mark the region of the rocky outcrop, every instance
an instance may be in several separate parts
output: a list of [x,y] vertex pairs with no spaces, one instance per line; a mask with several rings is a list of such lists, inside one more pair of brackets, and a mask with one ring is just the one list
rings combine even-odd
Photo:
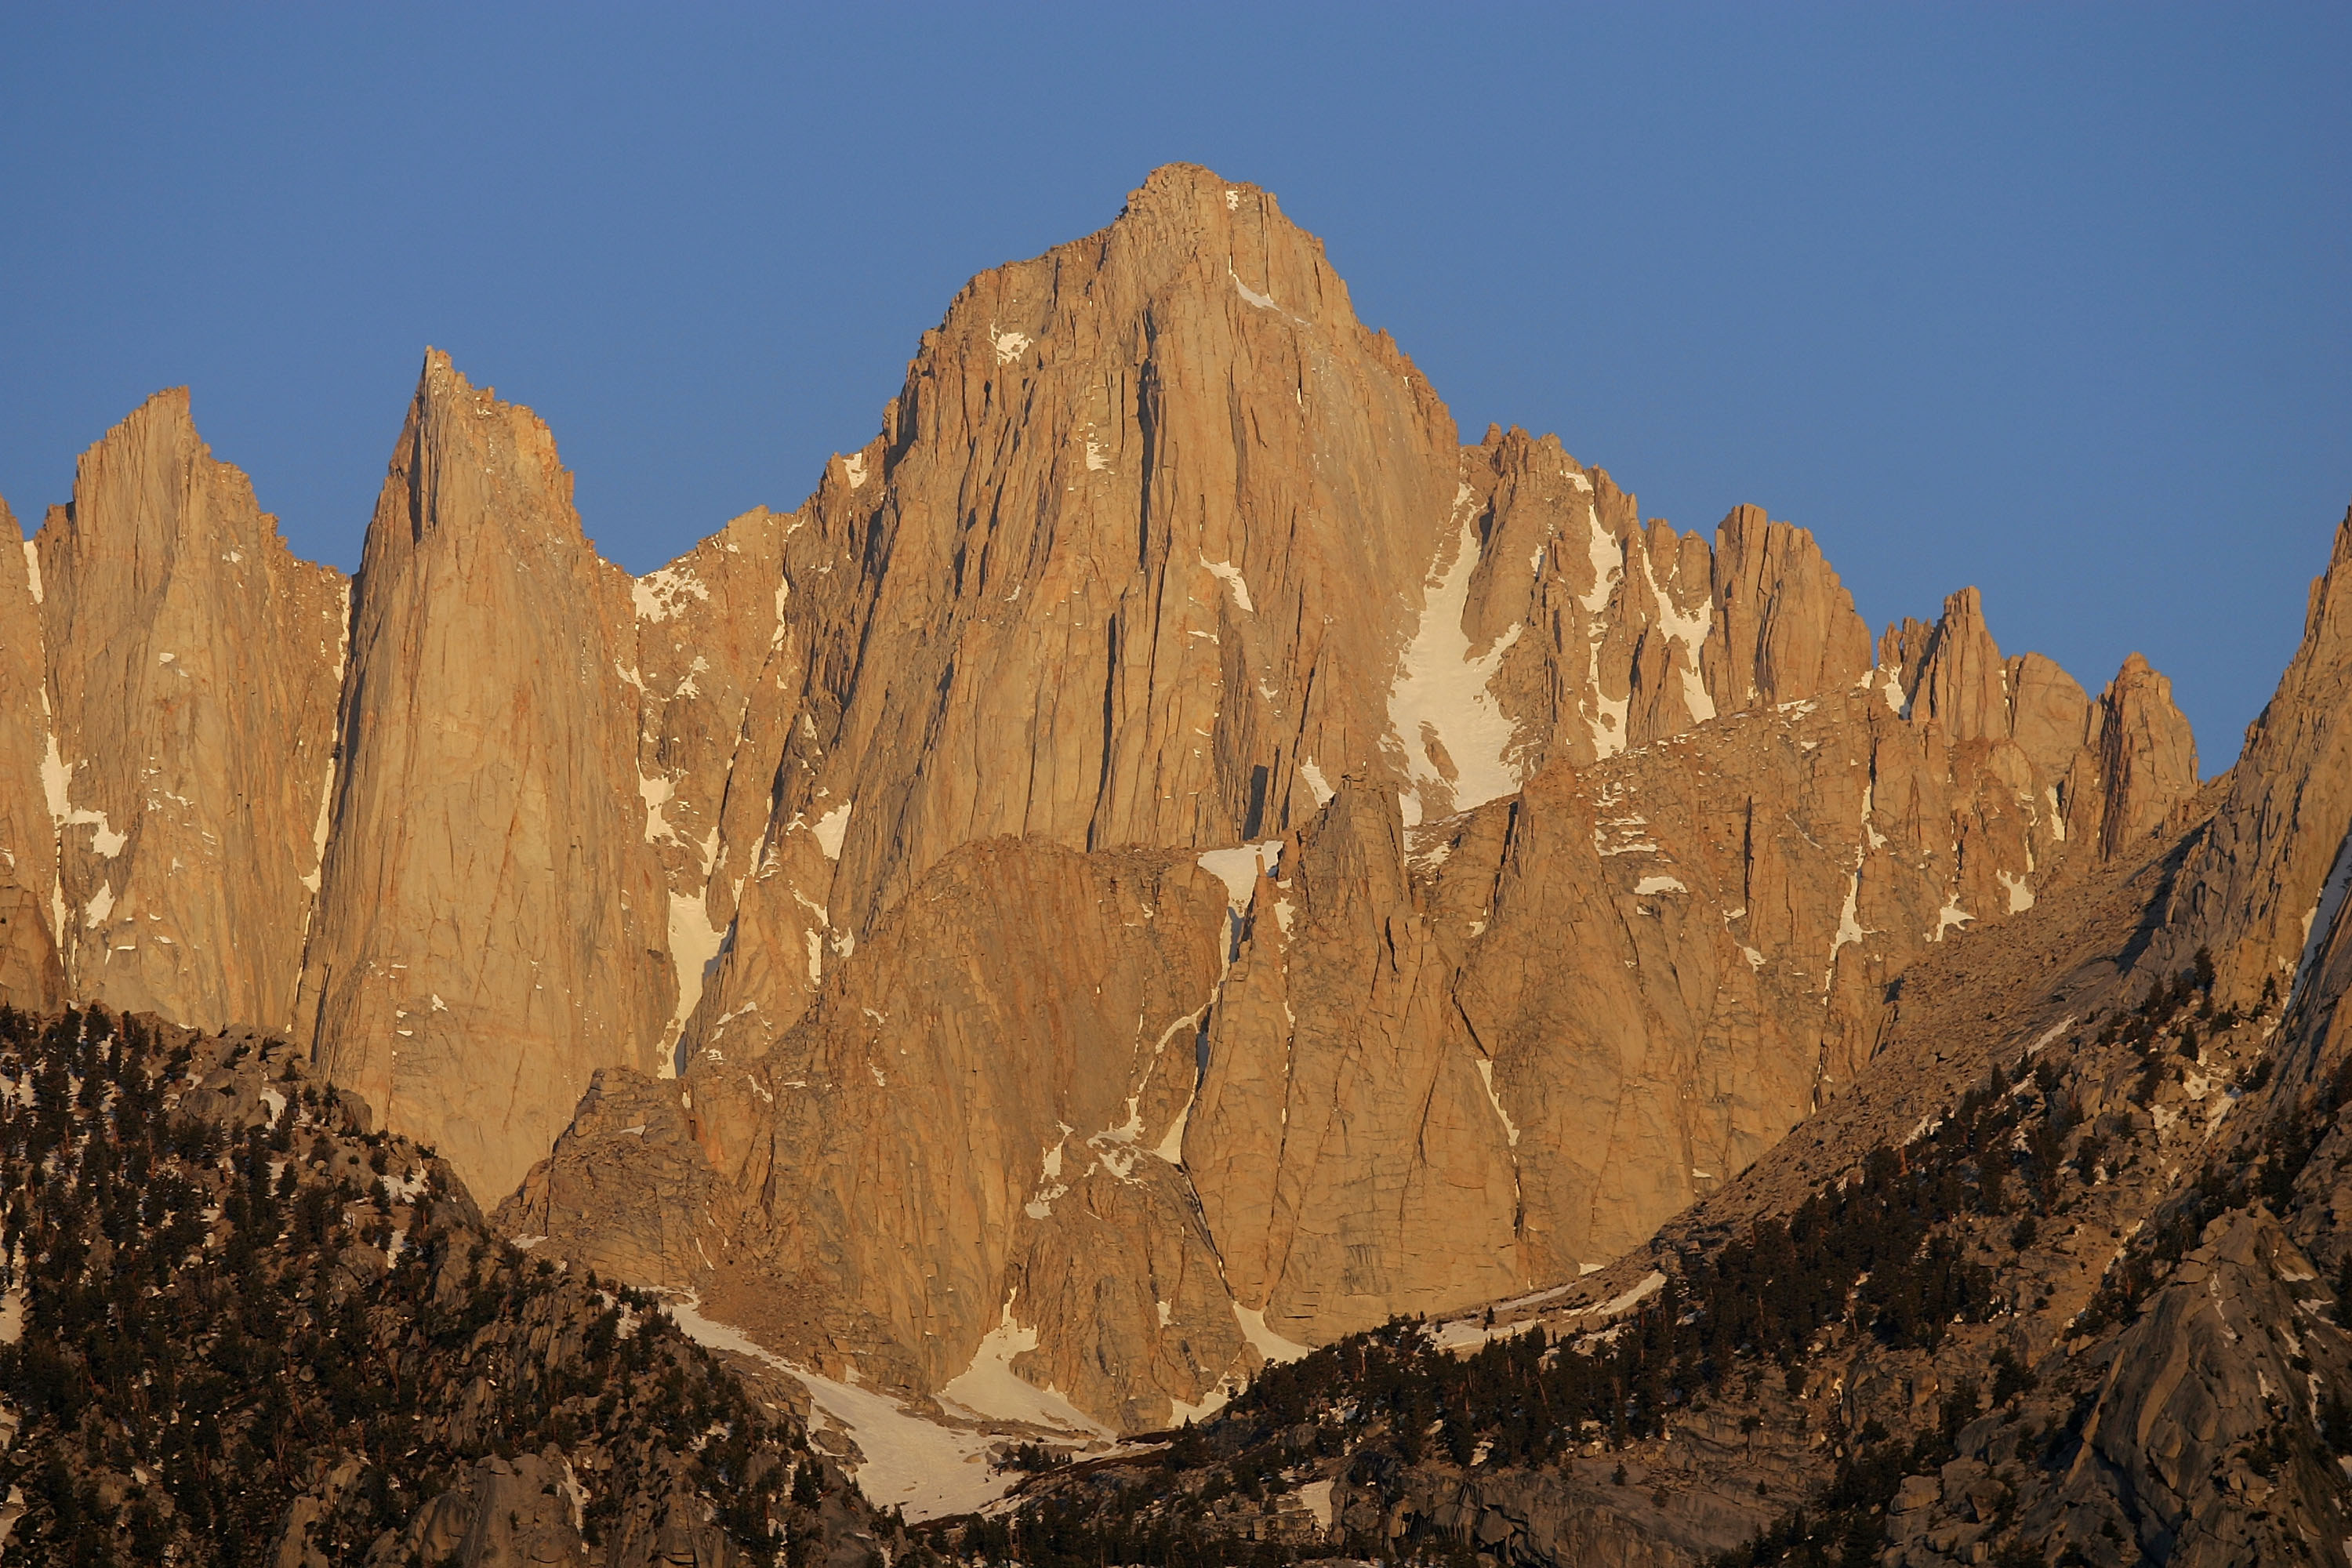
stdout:
[[2172,702],[2169,683],[2134,652],[2095,703],[2059,666],[2035,653],[2003,660],[1985,625],[1979,595],[1969,587],[1947,599],[1942,618],[1932,627],[1909,619],[1882,635],[1878,658],[1889,701],[1916,721],[1940,727],[1951,740],[2012,743],[2041,782],[2038,804],[2051,820],[2053,837],[2096,844],[2099,858],[2110,858],[2158,827],[2200,786],[2195,747],[2187,721]]
[[2264,990],[2291,989],[2341,904],[2343,850],[2352,821],[2352,724],[2347,724],[2343,694],[2352,673],[2352,510],[2336,532],[2327,570],[2311,584],[2304,637],[2273,698],[2251,726],[2210,830],[2189,853],[2168,901],[2156,958],[2176,963],[2199,946],[2209,948],[2222,977],[2224,994],[2244,1005]]
[[[1102,1412],[1133,1411],[1129,1426],[1157,1425],[1173,1401],[1197,1404],[1231,1367],[1243,1339],[1178,1167],[1202,1023],[1216,984],[1225,940],[1226,889],[1186,856],[1082,855],[1048,845],[994,840],[951,855],[885,919],[807,1016],[765,1056],[743,1061],[707,1048],[675,1084],[610,1073],[500,1221],[549,1236],[551,1250],[586,1246],[638,1277],[697,1289],[718,1313],[814,1362],[992,1407],[992,1370],[1018,1362],[1030,1381]],[[953,1380],[978,1363],[983,1375],[961,1390]]]
[[2352,1375],[2341,1333],[2298,1330],[2316,1270],[2267,1213],[2242,1212],[2217,1219],[2118,1339],[2107,1373],[2082,1423],[2084,1447],[2059,1484],[2057,1505],[2093,1513],[2118,1503],[2137,1522],[2137,1544],[2150,1557],[2168,1563],[2213,1565],[2294,1560],[2309,1548],[2294,1524],[2336,1516],[2343,1479],[2315,1457],[2297,1452],[2286,1464],[2245,1461],[2270,1449],[2282,1423],[2308,1431],[2320,1426],[2318,1388]]
[[[1899,1010],[1857,1082],[1627,1255],[1587,1279],[1348,1338],[1292,1374],[1265,1380],[1195,1434],[1140,1458],[1038,1479],[1018,1529],[1050,1516],[1074,1552],[1165,1524],[1224,1542],[1275,1539],[1353,1557],[1475,1551],[1498,1562],[1667,1563],[1813,1559],[1910,1565],[2006,1562],[2339,1563],[2346,1525],[2343,1471],[2352,1461],[2352,1253],[2343,1238],[2352,1206],[2352,1055],[2336,1021],[2352,963],[2352,922],[2336,907],[2315,933],[2293,1000],[2249,1014],[2229,1004],[2221,974],[2193,962],[2157,977],[2147,960],[2186,860],[2210,840],[2215,789],[2105,859],[2078,863],[2013,919],[1960,932],[1907,965]],[[1942,729],[1889,722],[1934,742]]]
[[530,1149],[560,1127],[598,1067],[644,1061],[673,1005],[667,895],[638,803],[629,584],[583,537],[551,437],[535,417],[469,385],[441,355],[429,358],[380,499],[357,583],[331,837],[304,971],[297,1026],[329,1076],[361,1091],[393,1127],[434,1142],[481,1191],[502,1192],[521,1175]]
[[[1393,729],[1394,746],[1403,751],[1407,819],[1444,816],[1492,797],[1507,779],[1528,779],[1551,759],[1583,765],[1733,712],[1851,687],[1871,668],[1869,637],[1849,596],[1806,532],[1745,506],[1726,517],[1710,542],[1655,520],[1643,525],[1634,500],[1602,470],[1580,468],[1551,436],[1536,439],[1515,428],[1464,450],[1460,553],[1432,567],[1432,587],[1465,570],[1469,580],[1458,618],[1467,663],[1494,665],[1483,694],[1500,719],[1501,745],[1475,751],[1464,737],[1463,697],[1440,682],[1435,633],[1454,630],[1449,622],[1423,625],[1411,651],[1406,695],[1423,697]],[[1503,774],[1465,791],[1459,767],[1491,752]]]
[[1885,1036],[1898,982],[1950,933],[2002,921],[2167,819],[2195,766],[2161,679],[2134,664],[2096,703],[2045,659],[2001,658],[1972,592],[1874,648],[1847,594],[1804,531],[1742,507],[1708,535],[1678,532],[1552,439],[1499,428],[1465,447],[1433,392],[1266,192],[1183,166],[1157,171],[1103,232],[975,279],[921,343],[876,441],[832,462],[796,511],[750,510],[662,570],[634,580],[596,554],[547,427],[428,353],[352,584],[288,559],[240,477],[205,454],[172,395],[100,442],[32,555],[0,570],[0,982],[27,1001],[66,994],[285,1028],[394,1130],[434,1143],[487,1199],[522,1186],[511,1226],[614,1272],[689,1287],[796,1353],[912,1389],[1142,1426],[1201,1407],[1258,1363],[1377,1320],[1571,1279],[1727,1179],[1854,1078]]
[[[1307,824],[1239,849],[1136,858],[1003,839],[949,857],[838,966],[808,1015],[772,1045],[731,1021],[673,1085],[608,1078],[500,1220],[556,1250],[702,1294],[797,1358],[957,1400],[1005,1369],[1088,1415],[1134,1429],[1202,1407],[1254,1365],[1402,1313],[1437,1312],[1571,1280],[1643,1240],[1664,1218],[1728,1181],[1864,1071],[1893,1022],[1896,983],[1951,935],[2030,910],[2070,848],[2047,805],[2053,780],[2008,734],[1954,742],[1939,721],[1899,714],[1878,689],[1838,692],[1721,720],[1580,768],[1555,762],[1516,794],[1440,822],[1406,826],[1407,798],[1381,774],[1349,776]],[[1136,968],[1172,977],[1136,993]]]
[[1237,1299],[1289,1337],[1314,1343],[1398,1311],[1439,1311],[1571,1278],[1635,1245],[1669,1215],[1744,1168],[1857,1075],[1879,1046],[1894,983],[1952,931],[2028,909],[2059,841],[2034,808],[2040,773],[2011,774],[2001,750],[1899,720],[1874,693],[1850,691],[1709,725],[1580,772],[1557,766],[1472,817],[1409,834],[1369,795],[1342,795],[1253,905],[1249,931],[1213,1018],[1200,1110],[1187,1132],[1186,1157]]
[[[29,547],[0,563],[0,613],[18,648],[37,648],[39,686],[26,691],[25,666],[13,661],[1,699],[10,756],[0,789],[19,884],[43,902],[69,993],[211,1027],[233,1022],[287,1026],[323,847],[346,601],[341,574],[293,559],[240,471],[214,458],[193,427],[184,388],[152,398],[81,458],[71,504],[55,509]],[[24,784],[27,763],[37,769],[47,820],[32,814]]]
[[58,877],[58,825],[50,815],[44,769],[52,725],[38,602],[29,589],[30,572],[37,558],[26,544],[5,502],[0,502],[0,994],[17,1006],[42,1009],[61,1005],[68,992],[57,936],[64,928],[62,888]]

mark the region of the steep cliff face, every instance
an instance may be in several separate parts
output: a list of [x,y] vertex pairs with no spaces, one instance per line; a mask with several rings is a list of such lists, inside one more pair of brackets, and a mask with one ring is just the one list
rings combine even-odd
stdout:
[[68,992],[56,933],[64,928],[62,889],[58,877],[58,826],[50,814],[43,768],[52,726],[38,603],[29,586],[34,556],[4,501],[0,501],[0,994],[22,1008],[47,1008],[61,1005]]
[[1181,165],[1156,172],[1104,232],[974,279],[921,345],[877,443],[833,464],[792,529],[782,636],[793,654],[772,817],[748,885],[728,892],[738,922],[687,1036],[688,1053],[737,1018],[783,1028],[885,908],[954,846],[998,835],[1039,837],[1075,848],[1225,845],[1282,833],[1306,821],[1351,773],[1384,781],[1410,823],[1444,816],[1510,793],[1552,759],[1589,763],[1724,713],[1850,686],[1871,668],[1869,635],[1807,533],[1742,507],[1707,542],[1640,519],[1632,497],[1545,438],[1498,430],[1464,449],[1443,405],[1391,342],[1359,324],[1318,242],[1287,222],[1270,194]]
[[[319,878],[344,628],[345,584],[339,573],[294,560],[241,472],[215,459],[194,431],[184,388],[155,395],[81,458],[71,505],[54,509],[36,539],[0,565],[0,616],[12,647],[0,701],[9,755],[0,779],[16,881],[44,904],[69,993],[215,1027],[232,1021],[283,1028],[290,1020],[305,928]],[[37,781],[45,813],[34,813],[25,787],[28,764]]]
[[1440,822],[1405,825],[1412,796],[1369,768],[1291,833],[1221,851],[1077,854],[1032,838],[961,849],[926,875],[834,972],[809,1013],[777,1040],[731,1019],[673,1085],[610,1073],[505,1215],[509,1226],[606,1268],[699,1292],[797,1358],[1008,1415],[1003,1371],[1044,1391],[1066,1419],[1146,1428],[1208,1405],[1257,1364],[1401,1313],[1433,1312],[1576,1279],[1739,1172],[1862,1072],[1892,1022],[1895,983],[1956,931],[2004,921],[2097,863],[2095,839],[2071,845],[2049,806],[2062,780],[2095,761],[2081,705],[2074,750],[2034,759],[2004,730],[1956,740],[1941,719],[1889,699],[1892,669],[1828,695],[1721,719],[1580,768],[1554,762],[1516,793]]
[[396,1131],[436,1145],[486,1200],[524,1184],[513,1226],[626,1276],[693,1288],[794,1352],[981,1408],[1026,1404],[1132,1428],[1205,1405],[1239,1373],[1366,1323],[1575,1279],[1738,1171],[1857,1075],[1885,1033],[1901,977],[1953,931],[1998,922],[2147,836],[2195,784],[2194,752],[2160,678],[2133,662],[2097,701],[2045,659],[2000,656],[1972,591],[1873,642],[1810,534],[1741,507],[1707,535],[1678,532],[1552,439],[1497,428],[1472,446],[1395,344],[1359,324],[1321,247],[1257,188],[1178,166],[1155,173],[1105,231],[974,279],[922,342],[876,441],[832,462],[798,510],[750,510],[663,569],[634,580],[596,555],[546,426],[428,354],[352,584],[289,560],[244,481],[195,440],[183,395],[159,397],[86,457],[72,504],[0,571],[0,984],[26,1002],[87,994],[187,1020],[282,1026]]
[[382,493],[358,579],[331,837],[296,1018],[326,1073],[365,1095],[390,1124],[443,1146],[471,1184],[497,1193],[519,1178],[531,1147],[562,1124],[599,1065],[642,1061],[674,1008],[667,894],[638,802],[629,582],[583,538],[551,437],[535,418],[471,386],[438,354],[429,359]]
[[[1461,553],[1432,569],[1433,584],[1464,573],[1468,591],[1429,604],[1408,658],[1407,692],[1428,700],[1394,705],[1393,750],[1402,750],[1411,822],[1476,805],[1557,758],[1581,765],[1664,737],[1720,715],[1851,687],[1871,668],[1871,639],[1845,591],[1804,530],[1769,521],[1759,508],[1738,507],[1718,527],[1713,542],[1640,517],[1634,501],[1603,470],[1580,468],[1554,438],[1490,429],[1483,444],[1463,450]],[[1446,637],[1463,645],[1454,662],[1493,668],[1483,695],[1499,720],[1500,749],[1465,744],[1463,679],[1448,668]],[[1484,787],[1465,788],[1460,768],[1491,753],[1501,771]]]
[[2311,584],[2304,637],[2270,703],[2252,725],[2210,828],[2191,850],[2174,886],[2158,947],[2172,962],[2199,946],[2209,946],[2222,974],[2224,994],[2243,1005],[2269,988],[2294,987],[2340,909],[2347,874],[2344,848],[2352,821],[2352,731],[2343,699],[2352,660],[2352,511],[2337,529],[2326,572]]
[[2042,783],[2036,807],[2050,822],[2053,837],[2095,844],[2100,858],[2109,858],[2158,828],[2173,807],[2199,788],[2194,737],[2171,700],[2169,682],[2134,652],[2095,703],[2061,668],[2037,653],[2002,659],[1985,624],[1979,595],[1971,587],[1947,599],[1942,618],[1932,626],[1909,619],[1882,635],[1879,656],[1890,700],[1907,715],[1938,726],[1954,741],[2009,742]]
[[[1910,953],[1883,1037],[1853,1084],[1591,1278],[1349,1338],[1295,1374],[1265,1379],[1198,1435],[1137,1458],[1037,1480],[1014,1531],[1046,1526],[1073,1556],[1156,1540],[1279,1542],[1297,1559],[1467,1550],[1507,1563],[1865,1562],[1910,1565],[2001,1562],[2341,1564],[2352,1528],[2344,1474],[2352,1465],[2352,914],[2342,899],[2324,681],[2336,633],[2334,572],[2315,594],[2309,636],[2231,778],[2184,795],[2194,771],[2136,658],[2095,705],[1997,655],[1959,598],[1939,626],[1895,628],[1886,666],[1907,720],[1869,695],[1874,823],[1895,755],[1977,759],[1980,803],[2067,846],[2028,906]],[[1607,907],[1556,850],[1535,889],[1560,901],[1547,949],[1506,953],[1504,983],[1553,990]],[[1693,859],[1677,813],[1645,795],[1636,827],[1698,902],[1721,866]],[[1820,779],[1779,771],[1764,794],[1809,840],[1836,822]],[[1595,1135],[1531,1138],[1547,1119],[1498,1055],[1493,1079],[1527,1148],[1580,1152]],[[1625,994],[1706,978],[1691,949],[1644,952],[1620,982]],[[1534,848],[1562,804],[1545,775],[1520,792],[1511,837]],[[1904,942],[1905,920],[1872,912],[1864,892],[1859,958]],[[1968,836],[2005,891],[2011,857],[2040,838]],[[1591,1065],[1537,1075],[1536,1086],[1607,1083]],[[1655,751],[1696,750],[1750,720],[1704,727]],[[2002,746],[2036,752],[2024,788],[2008,783]],[[1888,844],[1896,888],[1921,843]],[[1654,1055],[1675,1033],[1654,1023],[1632,1034]],[[1504,936],[1509,900],[1496,897],[1486,944]],[[2036,803],[2091,812],[2034,824]],[[1607,999],[1578,1010],[1588,1020],[1632,1011]],[[1466,836],[1437,870],[1441,884],[1473,847]],[[1860,885],[1889,881],[1866,854]],[[2313,910],[2307,931],[2274,912]]]

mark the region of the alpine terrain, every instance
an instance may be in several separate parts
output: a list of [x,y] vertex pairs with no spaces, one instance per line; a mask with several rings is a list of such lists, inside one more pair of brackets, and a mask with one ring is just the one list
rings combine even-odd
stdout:
[[973,279],[920,342],[877,434],[790,512],[755,508],[643,578],[596,552],[547,426],[428,350],[352,577],[293,558],[246,479],[198,438],[185,389],[154,395],[81,457],[71,496],[0,563],[0,1081],[11,1303],[0,1324],[11,1552],[176,1552],[175,1561],[1265,1563],[1341,1556],[1557,1564],[2352,1562],[2351,1133],[2352,1047],[2333,1027],[2352,969],[2351,516],[2313,594],[2304,643],[2234,766],[2209,783],[2166,679],[2135,654],[2102,682],[1996,644],[1975,589],[1874,635],[1806,531],[1751,507],[1680,532],[1554,438],[1494,427],[1474,441],[1267,191],[1171,165],[1097,234]]

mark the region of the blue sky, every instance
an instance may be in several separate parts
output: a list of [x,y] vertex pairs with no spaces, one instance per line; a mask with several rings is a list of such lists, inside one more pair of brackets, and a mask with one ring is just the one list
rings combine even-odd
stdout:
[[918,339],[971,273],[1100,227],[1150,166],[1187,159],[1265,185],[1327,243],[1367,322],[1391,330],[1475,437],[1491,419],[1553,432],[1680,527],[1708,527],[1743,500],[1813,529],[1874,626],[1976,583],[2004,649],[2050,652],[2095,690],[2134,647],[2170,675],[2215,772],[2273,686],[2352,482],[2352,7],[2116,6],[1195,6],[7,8],[0,14],[0,489],[27,525],[68,493],[74,457],[152,390],[186,383],[215,452],[246,468],[299,552],[351,566],[425,343],[549,419],[573,470],[587,531],[625,566],[645,571],[752,504],[796,505],[830,453],[868,439]]

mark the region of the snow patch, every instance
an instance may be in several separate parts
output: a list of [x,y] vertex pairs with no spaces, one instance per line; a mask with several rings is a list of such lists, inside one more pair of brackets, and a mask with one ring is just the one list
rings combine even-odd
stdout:
[[37,605],[43,602],[44,594],[37,547],[34,541],[26,539],[22,545],[27,573],[29,591]]
[[668,943],[677,977],[677,999],[673,1016],[664,1036],[660,1076],[666,1078],[677,1076],[676,1047],[697,1005],[723,943],[724,933],[711,924],[704,895],[669,894]]
[[867,477],[864,452],[845,456],[841,459],[844,477],[852,490],[862,488]]
[[[1517,790],[1521,781],[1510,757],[1517,746],[1517,727],[1488,689],[1488,683],[1525,627],[1515,624],[1475,657],[1462,621],[1473,574],[1480,562],[1471,491],[1467,484],[1457,486],[1454,514],[1458,524],[1452,563],[1442,578],[1425,581],[1422,616],[1391,688],[1388,705],[1391,734],[1403,755],[1409,782],[1402,804],[1406,826],[1423,820],[1424,794],[1450,802],[1446,813],[1464,811]],[[1452,764],[1443,769],[1433,752],[1441,751]]]
[[922,1417],[884,1394],[821,1376],[775,1356],[738,1330],[701,1315],[697,1297],[668,1303],[669,1316],[689,1338],[711,1350],[733,1352],[761,1363],[803,1384],[821,1415],[850,1436],[866,1458],[855,1473],[861,1490],[879,1507],[901,1506],[908,1519],[917,1521],[976,1510],[1004,1494],[1017,1476],[991,1474],[986,1451],[1000,1439],[993,1434],[950,1427]]
[[841,849],[854,806],[854,801],[846,800],[820,817],[811,828],[827,859],[838,860]]
[[1192,1102],[1189,1098],[1186,1104],[1172,1121],[1161,1142],[1152,1152],[1156,1157],[1167,1163],[1181,1166],[1182,1163],[1182,1142],[1188,1123]]
[[2028,1047],[2027,1054],[2031,1056],[2038,1053],[2046,1047],[2074,1024],[2074,1015],[2069,1015],[2049,1028]]
[[1229,903],[1235,911],[1246,911],[1257,879],[1277,868],[1284,841],[1272,839],[1257,844],[1244,844],[1236,847],[1205,852],[1199,856],[1196,864],[1220,879],[1228,889]]
[[1032,1219],[1045,1219],[1051,1215],[1053,1203],[1069,1191],[1068,1184],[1060,1180],[1064,1160],[1064,1150],[1072,1130],[1066,1124],[1060,1124],[1062,1140],[1044,1150],[1041,1161],[1041,1175],[1037,1194],[1024,1205],[1024,1213]]
[[1682,613],[1657,583],[1646,548],[1641,553],[1643,574],[1655,603],[1658,627],[1670,643],[1680,650],[1681,658],[1676,668],[1687,709],[1694,723],[1711,721],[1717,715],[1714,702],[1706,688],[1699,663],[1700,651],[1712,627],[1713,598],[1705,599],[1695,612]]
[[2019,913],[2034,907],[2035,897],[2025,877],[2003,871],[1996,873],[1996,880],[2006,889],[2009,913]]
[[1823,978],[1823,990],[1826,991],[1834,973],[1838,954],[1846,944],[1858,944],[1868,932],[1858,921],[1858,894],[1862,856],[1858,851],[1856,865],[1849,876],[1841,910],[1839,928],[1834,937],[1830,955],[1830,968]]
[[102,858],[115,858],[127,844],[127,834],[112,830],[105,812],[70,806],[69,793],[72,768],[63,761],[53,731],[46,737],[46,749],[40,768],[47,805],[55,826],[60,832],[68,826],[89,825],[94,826],[93,847]]
[[1309,1348],[1292,1342],[1276,1332],[1265,1325],[1263,1310],[1245,1309],[1235,1300],[1234,1310],[1245,1339],[1267,1363],[1286,1363],[1297,1360],[1310,1353]]
[[667,777],[650,777],[641,773],[639,776],[639,794],[646,811],[644,842],[650,843],[677,839],[675,830],[665,820],[664,806],[675,795],[675,783]]
[[665,567],[635,581],[632,595],[637,618],[656,623],[683,614],[689,600],[709,600],[709,590],[686,568],[675,565]]
[[1033,340],[1025,334],[1016,331],[997,331],[992,325],[989,331],[998,363],[1002,365],[1017,359],[1031,344]]
[[[341,719],[338,715],[336,742],[329,752],[312,836],[313,868],[300,879],[309,891],[317,895],[321,886],[324,853],[331,826],[331,813],[340,752]],[[347,667],[349,650],[351,584],[347,580],[341,587],[341,608],[338,616],[340,629],[335,681],[339,690]],[[306,910],[305,926],[307,933],[309,915]]]
[[1588,617],[1588,681],[1595,708],[1589,733],[1597,758],[1606,758],[1625,750],[1631,696],[1612,701],[1602,694],[1600,653],[1608,630],[1604,616],[1615,580],[1622,577],[1625,548],[1598,520],[1597,508],[1588,503],[1588,559],[1593,574],[1593,586],[1577,600]]
[[1203,553],[1200,558],[1202,566],[1223,583],[1230,590],[1238,608],[1245,613],[1254,614],[1254,605],[1246,582],[1240,569],[1229,562],[1209,562]]
[[983,1338],[969,1368],[941,1387],[937,1396],[944,1406],[958,1407],[977,1415],[1060,1429],[1094,1437],[1111,1437],[1110,1431],[1075,1406],[1052,1385],[1041,1388],[1022,1377],[1013,1367],[1014,1357],[1035,1349],[1039,1341],[1035,1329],[1016,1323],[1012,1310],[1017,1288],[1003,1307],[999,1324]]
[[1493,1084],[1493,1063],[1491,1058],[1480,1058],[1475,1064],[1491,1107],[1506,1131],[1507,1145],[1515,1149],[1519,1140],[1520,1131],[1501,1103]]
[[1666,1276],[1661,1271],[1653,1270],[1633,1288],[1609,1301],[1584,1310],[1584,1315],[1610,1318],[1620,1316],[1661,1289],[1666,1281]]
[[1311,757],[1301,760],[1297,765],[1299,773],[1307,784],[1318,808],[1328,803],[1335,794],[1316,761]]
[[1242,298],[1252,306],[1262,310],[1279,310],[1279,307],[1270,294],[1260,293],[1251,289],[1238,279],[1229,267],[1229,276]]
[[1667,892],[1687,892],[1685,886],[1674,877],[1663,875],[1653,875],[1643,879],[1638,882],[1634,890],[1637,896],[1648,896]]
[[1937,925],[1928,935],[1928,940],[1940,942],[1948,930],[1973,921],[1974,917],[1960,907],[1956,892],[1938,912]]

